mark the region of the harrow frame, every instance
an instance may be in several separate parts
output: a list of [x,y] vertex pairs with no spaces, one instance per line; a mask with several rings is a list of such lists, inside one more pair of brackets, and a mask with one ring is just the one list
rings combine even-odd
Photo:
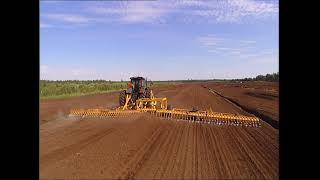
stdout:
[[136,110],[123,110],[120,108],[114,110],[106,109],[75,109],[71,110],[70,114],[74,116],[83,117],[95,117],[99,118],[110,117],[122,117],[131,116],[140,113],[147,113],[155,117],[166,119],[186,120],[188,121],[202,123],[221,125],[231,125],[240,126],[244,125],[245,126],[256,127],[260,126],[260,119],[256,117],[253,117],[236,114],[205,111],[198,111],[194,112],[186,109],[174,109],[170,110],[162,109],[147,108],[143,107],[145,108],[140,108]]
[[131,116],[140,113],[147,113],[159,118],[170,119],[185,120],[193,122],[213,124],[222,125],[229,125],[242,126],[242,125],[255,127],[260,126],[260,121],[258,117],[252,116],[246,116],[238,114],[224,113],[208,111],[189,110],[185,109],[179,109],[175,108],[168,111],[167,98],[155,98],[151,90],[151,98],[143,98],[137,99],[135,103],[129,103],[131,99],[131,95],[127,94],[126,97],[126,101],[124,106],[121,106],[115,109],[72,109],[69,114],[73,116],[84,117],[96,117],[100,118],[109,117],[116,117]]

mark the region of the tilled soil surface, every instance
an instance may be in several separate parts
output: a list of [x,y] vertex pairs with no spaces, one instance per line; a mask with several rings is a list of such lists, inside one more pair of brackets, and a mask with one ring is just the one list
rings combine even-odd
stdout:
[[242,83],[208,83],[204,85],[217,91],[226,97],[231,99],[245,107],[253,111],[255,111],[262,115],[266,116],[274,121],[279,121],[279,83],[275,82],[244,82]]
[[94,95],[89,95],[85,96],[73,97],[65,99],[41,100],[40,103],[40,125],[49,121],[53,120],[58,119],[69,113],[70,109],[73,108],[96,108],[103,107],[107,108],[114,107],[118,106],[118,98],[119,92],[111,92],[113,93],[109,93]]
[[[89,119],[69,119],[66,115],[70,108],[85,107],[87,108],[105,106],[109,107],[116,106],[118,102],[118,93],[102,94],[83,97],[78,97],[62,100],[50,100],[41,102],[40,127],[40,179],[102,179],[125,178],[148,179],[198,179],[278,179],[278,163],[279,159],[278,150],[278,131],[262,121],[262,128],[252,128],[192,123],[186,121],[168,120],[160,119],[141,114],[123,118]],[[171,106],[179,108],[189,108],[196,107],[202,110],[211,109],[215,111],[248,114],[242,110],[221,97],[211,93],[199,84],[184,84],[165,88],[158,88],[154,90],[156,97],[167,97]]]

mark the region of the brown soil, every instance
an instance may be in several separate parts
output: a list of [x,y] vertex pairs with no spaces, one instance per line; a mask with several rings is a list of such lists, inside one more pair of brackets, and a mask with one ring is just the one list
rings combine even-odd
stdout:
[[[127,118],[89,119],[78,120],[68,119],[66,115],[70,108],[82,107],[87,108],[104,106],[109,107],[116,106],[118,102],[118,93],[69,98],[64,100],[49,100],[40,102],[40,178],[67,179],[131,178],[144,179],[175,179],[179,178],[222,179],[230,178],[239,179],[278,179],[278,131],[262,121],[262,128],[252,128],[228,126],[216,126],[208,124],[189,123],[185,121],[165,120],[138,114]],[[179,108],[189,108],[196,107],[202,110],[210,109],[221,112],[230,112],[243,114],[247,113],[228,102],[221,97],[213,94],[199,84],[184,84],[165,88],[160,87],[154,90],[156,97],[167,97],[171,106]]]
[[275,121],[279,121],[279,84],[271,82],[245,82],[241,83],[208,83],[204,85],[215,90],[220,93],[226,97],[231,99],[243,106],[253,111],[255,111]]
[[92,108],[107,107],[109,108],[118,106],[118,96],[119,92],[113,92],[111,93],[101,94],[95,95],[91,95],[75,97],[72,97],[65,99],[40,100],[40,125],[49,121],[52,120],[62,117],[67,114],[68,114],[71,108]]

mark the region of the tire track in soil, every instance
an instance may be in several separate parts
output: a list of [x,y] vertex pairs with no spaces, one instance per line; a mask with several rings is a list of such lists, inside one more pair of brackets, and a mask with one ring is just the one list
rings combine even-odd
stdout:
[[[60,167],[54,166],[48,167],[52,171],[43,171],[42,176],[44,175],[47,177],[58,177],[60,178],[66,175],[69,177],[74,177],[73,172],[80,178],[87,177],[101,177],[101,174],[106,174],[108,178],[112,175],[112,171],[111,174],[109,169],[113,167],[107,164],[118,164],[119,152],[122,150],[119,148],[115,148],[122,144],[126,145],[125,149],[131,145],[139,141],[144,141],[143,137],[141,136],[131,138],[130,140],[134,142],[128,145],[128,136],[121,138],[122,135],[126,135],[131,132],[134,132],[145,119],[139,120],[141,119],[136,120],[135,118],[130,118],[128,119],[120,119],[115,121],[103,120],[90,120],[91,124],[87,124],[93,126],[91,125],[99,126],[94,128],[89,133],[81,134],[77,135],[82,137],[88,137],[92,132],[95,133],[100,130],[112,126],[115,130],[112,134],[106,137],[101,139],[93,144],[84,148],[81,153],[81,158],[78,157],[74,158],[72,156],[64,158],[64,162],[59,162],[55,163]],[[152,129],[157,126],[157,123],[153,123],[151,127],[147,128],[141,128],[140,132],[143,134],[150,134],[151,136]],[[106,167],[101,169],[105,173],[96,173],[96,170],[101,168],[99,167]],[[95,157],[99,154],[105,154],[100,158]],[[62,169],[66,169],[67,167],[68,171],[64,173]],[[89,161],[92,161],[92,166],[91,164],[86,163]],[[104,158],[105,162],[102,161]]]
[[198,138],[197,143],[198,141],[197,148],[197,170],[198,178],[200,179],[204,179],[206,175],[207,174],[203,171],[205,163],[206,160],[204,159],[203,154],[204,150],[203,145],[203,139],[201,137],[202,128],[203,128],[201,124],[199,123],[196,124],[196,125],[198,129],[197,138]]
[[189,141],[190,131],[190,124],[187,124],[187,131],[185,140],[185,144],[184,147],[186,148],[186,152],[183,157],[183,167],[181,176],[182,178],[186,178],[185,173],[187,165],[187,158],[190,151],[189,146],[190,148],[190,143],[187,142],[189,142],[188,139]]
[[203,170],[206,168],[206,159],[204,155],[205,150],[204,147],[202,135],[202,131],[203,127],[202,124],[197,124],[198,128],[199,128],[199,132],[197,136],[198,138],[198,169],[199,179],[205,179],[207,175],[206,176],[206,171]]
[[[236,131],[231,131],[228,134],[226,138],[231,137],[232,141],[230,143],[232,148],[235,149],[240,150],[240,153],[237,154],[237,161],[238,173],[234,173],[238,175],[237,178],[249,177],[250,179],[255,178],[257,178],[256,177],[252,175],[256,173],[252,172],[254,171],[254,167],[247,161],[244,161],[244,159],[248,159],[249,158],[242,148],[241,147],[241,141],[240,143],[236,137],[239,135],[234,132]],[[234,176],[235,178],[235,175]]]
[[179,150],[181,150],[182,151],[178,151],[177,162],[175,168],[176,166],[176,171],[174,168],[173,171],[177,173],[173,176],[177,177],[182,178],[184,177],[185,165],[186,165],[185,161],[188,151],[188,134],[189,124],[179,124],[183,126],[183,133],[180,146],[179,145]]
[[204,150],[204,154],[205,162],[206,166],[205,167],[207,176],[209,177],[213,177],[212,169],[214,169],[214,165],[212,163],[213,159],[214,161],[214,156],[212,156],[211,145],[208,137],[206,133],[206,129],[207,129],[206,125],[202,125],[201,137],[203,144]]
[[228,147],[227,147],[230,152],[231,158],[233,163],[232,164],[233,168],[232,175],[234,178],[239,178],[241,179],[250,177],[251,178],[255,178],[249,175],[253,174],[253,173],[250,168],[248,168],[249,166],[247,162],[243,160],[243,154],[241,153],[236,153],[235,150],[237,150],[242,149],[239,147],[239,143],[235,137],[235,136],[239,136],[238,135],[234,133],[234,128],[229,132],[231,133],[226,133],[226,135],[225,137]]
[[[260,148],[266,151],[266,152],[270,152],[265,154],[264,155],[266,158],[264,159],[271,160],[271,162],[276,161],[276,159],[272,158],[276,156],[271,156],[273,155],[271,154],[275,152],[275,149],[277,153],[278,149],[274,146],[273,145],[272,141],[269,141],[267,146],[266,143],[267,142],[263,142],[259,139],[263,138],[263,137],[260,132],[259,134],[258,132],[253,135],[251,131],[247,129],[244,130],[246,131],[250,138],[250,139],[254,139],[254,141],[257,146],[258,147],[262,147]],[[263,155],[263,154],[261,152],[261,155]],[[272,153],[270,153],[271,151]]]
[[[183,124],[177,123],[183,128],[182,132],[181,139],[179,142],[179,144],[177,154],[177,158],[175,163],[173,164],[175,165],[173,169],[172,168],[172,173],[174,177],[183,177],[183,162],[184,156],[187,152],[187,149],[185,148],[187,143],[187,139],[184,137],[187,135],[187,131],[186,129],[188,128],[188,124],[182,123]],[[175,172],[176,174],[173,173]]]
[[221,152],[220,153],[220,148],[222,148],[219,142],[220,137],[216,137],[218,136],[217,132],[220,130],[218,129],[209,128],[208,134],[209,132],[211,139],[213,143],[212,149],[214,149],[214,154],[219,165],[218,166],[219,177],[227,177],[227,168],[225,166],[224,159]]
[[157,139],[164,135],[160,132],[162,132],[163,127],[160,126],[152,135],[149,139],[149,140],[144,143],[135,154],[131,155],[130,153],[126,158],[130,160],[123,166],[125,167],[116,177],[120,178],[131,179],[135,176],[145,161],[149,158],[151,154],[154,150],[155,144],[156,146]]
[[[121,170],[125,169],[125,167],[129,160],[134,154],[135,150],[131,150],[127,148],[131,147],[128,144],[128,140],[129,138],[125,135],[133,130],[132,129],[138,128],[136,124],[138,124],[138,122],[136,122],[141,120],[141,118],[136,118],[131,116],[128,120],[133,120],[137,123],[130,124],[130,126],[125,126],[117,129],[117,133],[118,137],[122,139],[120,141],[122,144],[118,150],[116,151],[118,152],[114,152],[112,156],[117,158],[113,159],[113,161],[117,162],[111,166],[110,173],[111,175],[109,176],[113,177],[117,177]],[[128,150],[126,151],[130,152],[124,156],[122,155],[123,151],[121,148]]]
[[[225,138],[221,135],[221,133],[222,129],[218,129],[220,130],[212,131],[211,129],[211,134],[215,134],[214,138],[217,143],[217,147],[218,154],[221,158],[224,169],[224,177],[229,178],[231,177],[231,173],[230,175],[231,170],[229,166],[229,163],[225,160],[229,159],[227,155],[225,154],[227,150],[222,150],[223,147],[225,149],[226,145],[225,147],[224,141],[221,140]],[[219,127],[221,128],[226,128],[224,127]]]
[[176,126],[175,122],[170,122],[172,128],[170,129],[170,133],[166,142],[167,142],[165,148],[166,146],[166,150],[163,157],[160,162],[161,162],[161,165],[157,170],[154,176],[154,178],[156,177],[163,178],[164,176],[169,163],[170,158],[168,157],[172,154],[173,148],[173,143],[174,145],[177,140],[177,138],[173,138],[177,135],[176,134],[175,132]]
[[[89,131],[90,130],[94,129],[94,126],[91,125],[87,126],[87,124],[74,124],[73,128],[69,127],[64,129],[61,128],[59,133],[52,133],[48,134],[48,137],[41,137],[41,143],[45,143],[44,144],[48,143],[52,143],[58,141],[62,140],[60,139],[73,138],[71,137],[75,134],[82,134]],[[58,134],[59,137],[52,135],[54,134]],[[42,138],[44,139],[46,140],[42,140]]]
[[[243,153],[236,153],[235,150],[239,150],[239,143],[235,137],[240,135],[239,134],[233,133],[235,128],[233,127],[234,128],[230,129],[230,133],[225,133],[226,150],[227,149],[229,150],[225,152],[228,152],[230,159],[233,163],[230,163],[231,168],[229,169],[233,170],[231,173],[232,177],[241,178],[249,178],[247,177],[253,178],[257,178],[250,176],[255,172],[251,171],[252,169],[253,168],[248,168],[248,164],[247,161],[240,161],[240,163],[239,164],[239,159],[242,159],[243,155]],[[242,128],[242,130],[246,129],[247,128]]]
[[[244,139],[248,138],[247,135],[248,134],[243,134],[241,130],[240,132],[237,128],[235,131],[236,138],[238,143],[238,147],[242,153],[245,157],[246,161],[250,168],[252,173],[253,178],[265,178],[259,167],[259,161],[262,159],[256,159],[254,156],[255,152],[254,151],[250,146],[250,145],[245,142]],[[238,138],[238,137],[242,137],[243,138]],[[251,143],[253,143],[252,141]]]
[[202,124],[201,123],[201,127],[200,136],[199,134],[201,141],[201,151],[202,149],[201,155],[202,159],[201,160],[202,165],[201,170],[203,173],[203,177],[201,178],[207,179],[211,177],[212,179],[213,175],[211,173],[210,168],[212,167],[211,162],[211,158],[209,158],[210,153],[209,150],[210,150],[207,146],[207,140],[205,136],[204,131],[206,125]]
[[41,166],[45,167],[47,165],[55,161],[58,161],[63,159],[75,152],[76,152],[82,149],[87,146],[96,142],[107,135],[113,132],[114,130],[113,128],[109,128],[109,129],[101,131],[82,140],[75,144],[72,144],[68,146],[64,147],[60,149],[55,150],[52,152],[41,157],[40,158],[40,162]]
[[221,160],[219,158],[219,154],[217,152],[216,148],[219,148],[216,143],[210,132],[211,127],[207,127],[204,129],[206,137],[208,137],[208,144],[209,144],[208,148],[210,153],[209,154],[211,158],[210,158],[212,163],[211,164],[210,169],[211,167],[211,173],[213,176],[211,177],[223,177],[222,173],[224,172],[220,169],[223,169],[223,165],[221,164]]
[[[159,168],[159,163],[162,162],[162,157],[160,156],[161,152],[162,149],[166,149],[166,145],[168,138],[170,134],[170,130],[167,123],[164,123],[163,127],[164,129],[162,135],[161,133],[161,137],[159,137],[156,144],[154,148],[155,149],[148,159],[143,165],[137,173],[136,172],[135,178],[139,179],[140,177],[141,179],[140,174],[141,174],[145,175],[142,177],[147,178],[154,179],[154,175],[157,171]],[[158,162],[158,163],[154,163],[154,162]]]
[[[275,155],[271,156],[272,153],[273,155],[273,151],[269,151],[259,145],[259,141],[251,141],[251,143],[242,140],[242,146],[241,148],[246,150],[247,155],[248,154],[250,162],[254,165],[257,170],[258,168],[259,175],[260,175],[264,178],[269,178],[271,177],[266,177],[266,174],[270,174],[271,173],[272,178],[276,177],[278,173],[276,169],[270,169],[273,167],[274,163],[279,162],[272,157],[276,157]],[[252,139],[251,135],[249,133],[245,133],[245,131],[240,131],[236,131],[243,137],[247,137],[244,139]],[[260,147],[258,148],[253,148],[255,147]]]
[[201,149],[203,150],[201,154],[203,159],[201,161],[204,165],[204,167],[200,169],[202,170],[200,171],[204,171],[206,176],[202,178],[206,178],[213,177],[211,174],[211,170],[210,172],[209,167],[212,167],[210,161],[211,163],[211,159],[209,158],[209,154],[207,145],[207,141],[205,136],[204,133],[205,125],[201,124],[203,130],[200,133],[200,137],[202,141],[202,147]]
[[192,123],[185,123],[187,124],[189,128],[188,139],[188,149],[186,157],[185,156],[186,160],[185,162],[186,164],[185,166],[184,177],[189,179],[192,178],[193,174],[193,153],[194,153],[193,149],[194,143],[193,145],[194,133],[194,127]]
[[173,137],[172,137],[174,140],[173,145],[172,143],[170,151],[167,157],[166,167],[165,167],[163,172],[161,176],[161,178],[168,179],[166,178],[171,178],[172,174],[171,173],[174,166],[174,163],[176,159],[176,154],[178,150],[176,147],[181,141],[181,137],[180,137],[183,130],[182,128],[182,124],[180,124],[176,122],[174,122],[174,125],[175,127],[173,131],[175,132],[175,130],[176,128],[177,130]]
[[184,129],[184,124],[180,124],[176,122],[175,123],[179,129],[177,137],[175,137],[177,140],[173,146],[173,152],[169,159],[170,159],[171,164],[169,164],[167,169],[166,170],[165,174],[170,178],[174,178],[175,176],[175,169],[178,168],[177,163],[178,156],[180,148],[182,137]]
[[[254,159],[260,159],[260,160],[257,164],[259,167],[259,169],[262,174],[266,174],[266,172],[274,172],[274,170],[270,168],[272,167],[271,162],[277,162],[272,158],[276,156],[273,155],[272,157],[271,154],[273,154],[273,150],[269,151],[271,149],[267,148],[264,148],[264,146],[259,144],[262,144],[258,142],[253,142],[255,143],[248,144],[248,146],[251,150],[253,146],[254,147],[262,147],[254,150],[251,151],[253,151],[252,156],[253,154]],[[250,133],[246,133],[248,134],[247,137],[252,139],[252,135]],[[263,178],[267,178],[269,177],[265,177]]]
[[[252,137],[253,137],[259,142],[262,140],[260,139],[265,139],[265,142],[269,142],[268,146],[266,147],[272,146],[273,149],[277,149],[278,152],[278,139],[274,138],[269,131],[266,130],[268,129],[266,129],[262,131],[256,130],[257,129],[252,129],[252,131],[248,131],[248,129],[245,130],[249,133],[250,133]],[[261,127],[264,128],[269,128],[275,131],[276,130],[271,127],[265,126]]]
[[190,123],[193,129],[192,144],[192,151],[191,158],[192,156],[191,167],[191,178],[194,179],[195,179],[196,173],[196,167],[195,169],[196,165],[195,167],[196,161],[196,142],[197,130],[195,126],[192,126],[194,125]]
[[[56,121],[51,121],[47,123],[40,125],[40,130],[41,136],[40,140],[43,139],[47,139],[45,140],[49,141],[53,138],[55,138],[54,134],[55,135],[60,135],[64,133],[69,130],[74,128],[74,126],[81,125],[82,123],[82,121],[75,121],[69,120],[71,121],[63,120],[54,120]],[[49,126],[50,128],[50,129],[48,128]]]
[[194,177],[192,178],[197,179],[198,179],[198,127],[196,123],[195,126],[196,131],[195,136],[195,149],[194,153],[195,151],[194,156],[194,171],[195,169]]

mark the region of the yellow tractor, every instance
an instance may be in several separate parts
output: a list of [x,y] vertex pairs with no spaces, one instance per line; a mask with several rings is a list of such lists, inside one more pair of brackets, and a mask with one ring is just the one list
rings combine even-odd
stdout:
[[160,118],[171,119],[186,120],[198,123],[203,123],[219,125],[230,125],[239,126],[260,127],[260,121],[258,117],[252,116],[247,116],[236,114],[207,111],[180,109],[168,107],[167,98],[158,98],[154,97],[152,90],[150,88],[146,79],[142,77],[131,77],[128,85],[128,89],[120,92],[119,97],[119,107],[115,109],[71,109],[70,115],[84,118],[85,117],[111,117],[126,116],[141,113],[147,113],[155,117]]

